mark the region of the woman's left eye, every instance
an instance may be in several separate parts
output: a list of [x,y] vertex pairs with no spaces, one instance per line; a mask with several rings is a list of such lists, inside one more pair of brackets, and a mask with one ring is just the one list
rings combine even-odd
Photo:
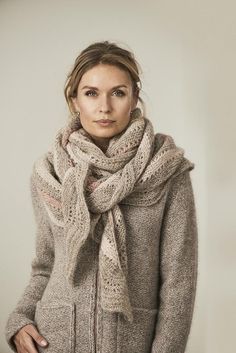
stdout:
[[117,95],[121,96],[124,96],[126,94],[121,90],[117,90],[114,92],[120,93]]

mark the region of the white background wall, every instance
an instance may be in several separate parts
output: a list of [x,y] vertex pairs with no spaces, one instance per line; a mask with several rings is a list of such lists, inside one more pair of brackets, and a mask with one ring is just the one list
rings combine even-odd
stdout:
[[6,317],[14,307],[29,279],[30,263],[34,254],[35,228],[29,190],[29,178],[34,160],[48,148],[56,131],[67,119],[68,111],[63,95],[63,87],[67,74],[79,52],[93,42],[103,40],[115,41],[133,51],[142,68],[143,91],[142,96],[146,103],[148,115],[157,130],[172,135],[178,145],[185,149],[187,157],[195,163],[195,168],[191,173],[195,193],[199,228],[199,270],[197,295],[193,322],[186,353],[232,353],[236,350],[234,342],[236,313],[235,252],[235,180],[235,118],[236,46],[235,1],[191,0],[104,1],[40,0],[1,0],[0,5],[0,60],[1,177],[1,226],[0,267],[1,271],[0,288],[1,315],[0,320],[0,353],[9,352],[3,333]]

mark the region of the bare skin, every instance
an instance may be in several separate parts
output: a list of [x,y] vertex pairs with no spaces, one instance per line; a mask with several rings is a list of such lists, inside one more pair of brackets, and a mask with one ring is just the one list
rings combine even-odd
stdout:
[[18,331],[18,333],[14,335],[13,340],[16,346],[17,352],[20,353],[38,353],[38,351],[36,347],[38,343],[41,347],[45,347],[49,344],[44,345],[42,344],[42,340],[46,340],[38,331],[36,327],[32,324],[27,324],[29,325],[26,325]]

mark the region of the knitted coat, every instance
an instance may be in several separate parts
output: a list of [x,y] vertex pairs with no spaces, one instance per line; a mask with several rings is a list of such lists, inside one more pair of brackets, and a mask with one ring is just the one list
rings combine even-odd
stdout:
[[[17,352],[12,338],[25,324],[34,324],[50,344],[45,348],[37,345],[38,352],[62,353],[184,353],[186,346],[192,321],[196,290],[198,259],[198,237],[195,204],[190,172],[193,168],[193,164],[189,162],[189,167],[173,176],[167,184],[160,200],[151,206],[136,206],[119,203],[123,214],[127,230],[127,250],[129,270],[128,282],[134,319],[132,323],[125,321],[121,313],[104,311],[100,304],[100,285],[98,265],[99,244],[90,237],[87,242],[81,262],[76,275],[82,278],[78,286],[70,287],[64,274],[65,250],[63,229],[52,222],[44,208],[33,177],[30,180],[32,203],[37,227],[36,234],[36,254],[32,261],[30,280],[16,306],[9,316],[5,328],[6,339],[12,351]],[[86,276],[81,275],[86,267]]]

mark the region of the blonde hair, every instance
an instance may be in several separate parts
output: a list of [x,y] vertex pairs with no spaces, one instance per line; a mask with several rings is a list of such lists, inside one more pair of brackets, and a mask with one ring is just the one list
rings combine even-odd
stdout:
[[116,44],[108,41],[103,41],[99,42],[96,42],[90,45],[82,51],[75,60],[73,68],[67,76],[67,78],[64,89],[64,95],[68,105],[70,112],[74,115],[75,113],[72,102],[72,98],[77,97],[77,89],[80,81],[84,73],[93,67],[99,64],[108,64],[116,66],[128,73],[131,79],[132,85],[133,95],[137,97],[139,102],[140,102],[143,110],[143,114],[145,115],[145,104],[139,94],[142,87],[142,84],[139,76],[140,66],[136,60],[133,53],[126,49],[122,48]]

